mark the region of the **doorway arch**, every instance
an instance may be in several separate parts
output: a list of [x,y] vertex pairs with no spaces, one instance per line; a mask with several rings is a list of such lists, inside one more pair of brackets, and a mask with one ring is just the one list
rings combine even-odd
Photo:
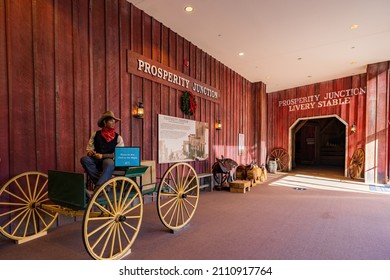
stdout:
[[[348,155],[348,123],[342,119],[337,115],[326,115],[322,116],[318,116],[298,118],[289,128],[289,143],[288,152],[290,156],[289,163],[289,172],[297,165],[297,160],[299,160],[301,164],[328,165],[333,165],[343,167],[343,173],[346,178],[348,175],[347,169]],[[301,153],[297,159],[297,150],[299,147],[306,152],[305,153]],[[334,136],[328,132],[335,130]],[[300,142],[296,143],[298,139]]]

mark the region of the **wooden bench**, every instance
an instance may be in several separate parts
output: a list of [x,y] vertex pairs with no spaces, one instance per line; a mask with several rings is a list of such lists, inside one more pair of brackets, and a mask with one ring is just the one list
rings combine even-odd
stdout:
[[210,191],[213,191],[214,187],[214,181],[213,174],[211,173],[200,173],[198,174],[197,174],[199,181],[199,188],[202,189],[206,188],[210,188]]

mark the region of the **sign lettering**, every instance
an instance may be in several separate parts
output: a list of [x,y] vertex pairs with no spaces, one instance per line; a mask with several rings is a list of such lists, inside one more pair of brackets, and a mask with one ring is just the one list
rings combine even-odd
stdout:
[[129,50],[128,51],[127,72],[162,83],[180,90],[191,90],[196,94],[201,95],[215,102],[218,98],[219,93],[216,89],[202,83],[180,72],[173,69],[170,69],[164,65],[142,56],[139,54]]
[[359,87],[361,88],[353,88],[349,89],[330,92],[323,94],[316,94],[308,96],[288,99],[280,100],[278,102],[278,107],[288,107],[289,112],[306,110],[334,106],[350,104],[351,102],[351,98],[354,98],[356,96],[366,94],[366,89]]

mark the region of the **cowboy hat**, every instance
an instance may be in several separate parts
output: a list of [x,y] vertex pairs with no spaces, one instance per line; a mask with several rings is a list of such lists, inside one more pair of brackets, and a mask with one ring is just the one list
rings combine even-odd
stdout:
[[99,127],[103,127],[104,126],[104,122],[103,121],[108,118],[113,118],[116,122],[122,120],[118,118],[117,118],[112,111],[107,111],[105,112],[104,112],[100,118],[99,118],[97,123]]

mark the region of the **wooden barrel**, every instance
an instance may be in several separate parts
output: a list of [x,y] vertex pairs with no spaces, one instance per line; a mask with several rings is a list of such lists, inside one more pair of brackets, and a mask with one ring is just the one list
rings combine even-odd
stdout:
[[275,161],[270,160],[268,163],[268,169],[270,173],[276,173],[277,169],[277,162]]

